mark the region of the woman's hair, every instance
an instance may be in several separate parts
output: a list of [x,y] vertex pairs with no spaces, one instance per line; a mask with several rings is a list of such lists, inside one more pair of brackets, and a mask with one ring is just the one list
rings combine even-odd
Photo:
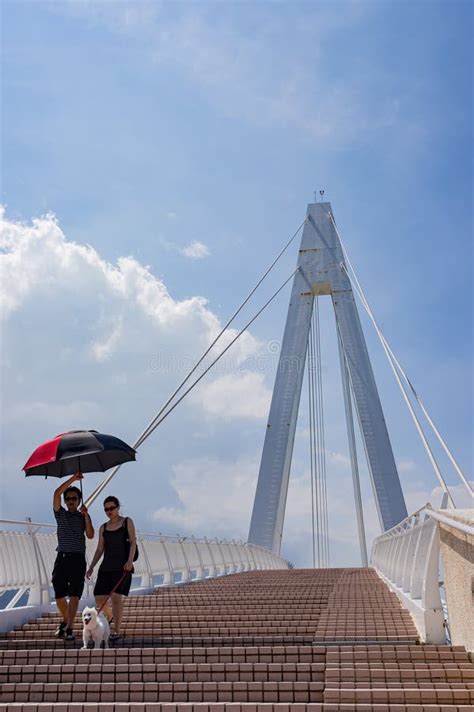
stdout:
[[111,502],[118,507],[120,507],[121,506],[119,500],[114,496],[110,496],[106,497],[103,503],[104,507],[106,503]]

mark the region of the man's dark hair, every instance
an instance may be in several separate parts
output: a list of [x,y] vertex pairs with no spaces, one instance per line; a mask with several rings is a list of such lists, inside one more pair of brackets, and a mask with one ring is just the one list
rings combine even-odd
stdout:
[[78,499],[80,503],[82,499],[82,495],[81,492],[79,488],[74,486],[71,486],[66,489],[63,494],[64,500],[66,500],[66,496],[70,493],[74,493],[78,495]]

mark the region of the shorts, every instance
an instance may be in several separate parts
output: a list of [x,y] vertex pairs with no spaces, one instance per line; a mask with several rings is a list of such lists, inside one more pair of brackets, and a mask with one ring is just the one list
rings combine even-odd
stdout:
[[[98,574],[94,590],[94,595],[96,596],[109,595],[116,585],[124,573],[124,570],[112,571],[104,571],[99,568]],[[132,580],[132,572],[128,572],[120,584],[114,592],[128,597]]]
[[86,560],[84,555],[79,553],[58,553],[55,562],[52,574],[52,583],[56,599],[64,598],[68,596],[81,598],[83,592],[86,569]]

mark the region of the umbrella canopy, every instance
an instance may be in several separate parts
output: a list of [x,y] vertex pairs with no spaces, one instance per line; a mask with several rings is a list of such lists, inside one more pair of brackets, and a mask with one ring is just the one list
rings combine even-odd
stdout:
[[61,434],[39,446],[30,457],[23,468],[26,476],[37,475],[56,477],[70,476],[78,472],[100,472],[129,461],[134,461],[136,456],[135,450],[117,437],[92,430],[77,430]]

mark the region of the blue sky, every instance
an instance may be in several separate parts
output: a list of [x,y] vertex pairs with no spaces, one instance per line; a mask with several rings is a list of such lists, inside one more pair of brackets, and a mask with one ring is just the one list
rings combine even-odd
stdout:
[[[99,427],[132,440],[182,376],[178,360],[198,356],[219,320],[223,323],[301,221],[314,192],[324,187],[355,268],[384,331],[466,471],[472,473],[473,385],[472,358],[472,7],[470,2],[290,2],[189,3],[2,0],[2,202],[6,207],[7,305],[2,332],[4,355],[1,515],[48,517],[51,483],[24,481],[17,470],[36,443],[68,427]],[[289,290],[256,323],[229,367],[234,373],[212,377],[191,402],[178,408],[139,456],[131,484],[124,469],[115,486],[142,528],[246,536],[275,363],[268,357],[263,371],[241,370],[246,359],[268,354],[267,342],[281,339]],[[350,482],[331,315],[323,304],[328,463],[332,497],[333,561],[340,564],[357,562],[351,502],[337,496]],[[409,507],[422,506],[436,484],[371,329],[363,322]],[[298,563],[309,563],[308,522],[301,524],[307,498],[307,420],[303,403],[290,494],[285,553]],[[250,316],[295,267],[296,245],[285,257],[246,314]],[[173,366],[166,370],[153,368],[164,353]],[[372,504],[368,504],[369,532],[377,532]],[[31,220],[54,213],[58,224],[47,218],[34,230]]]

